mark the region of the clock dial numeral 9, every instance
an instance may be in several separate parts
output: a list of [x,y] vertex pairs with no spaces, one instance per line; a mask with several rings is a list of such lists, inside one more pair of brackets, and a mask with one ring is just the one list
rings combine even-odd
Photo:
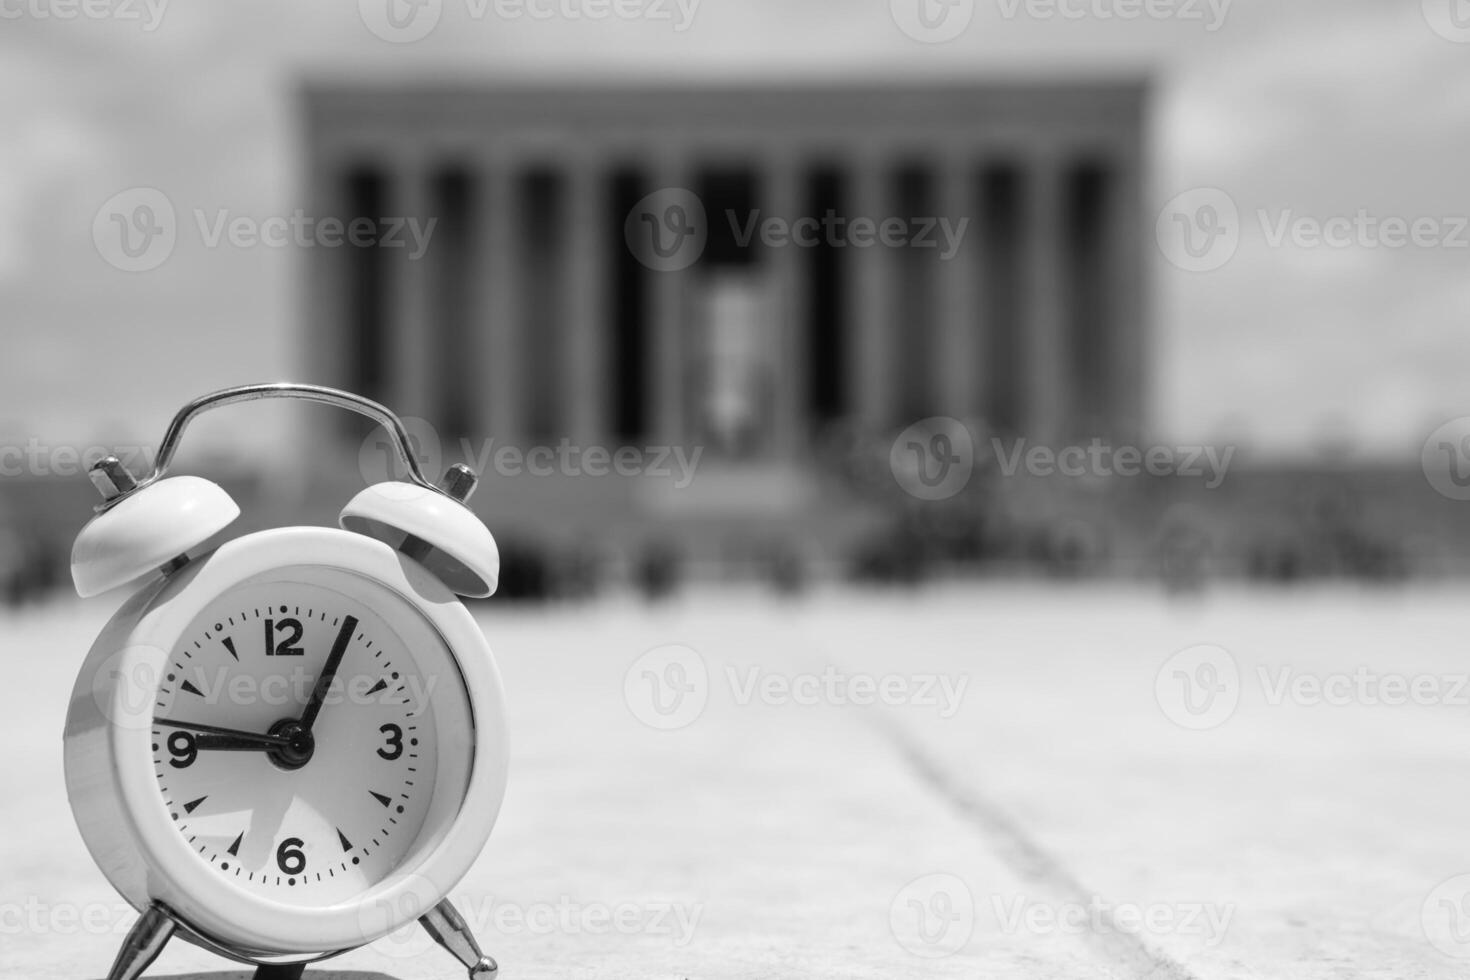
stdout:
[[304,656],[304,650],[299,644],[303,634],[303,628],[299,620],[292,618],[278,620],[264,619],[265,646],[266,656]]
[[290,875],[296,875],[302,873],[306,867],[306,858],[302,849],[304,842],[301,838],[291,837],[283,840],[276,851],[276,860],[278,868],[284,873]]
[[401,757],[403,753],[403,732],[400,726],[391,723],[380,726],[379,731],[387,737],[385,746],[377,749],[377,754],[385,760],[392,761]]
[[175,731],[168,736],[167,743],[168,750],[172,758],[168,761],[172,767],[180,769],[186,768],[193,764],[197,757],[198,752],[193,735],[185,731]]

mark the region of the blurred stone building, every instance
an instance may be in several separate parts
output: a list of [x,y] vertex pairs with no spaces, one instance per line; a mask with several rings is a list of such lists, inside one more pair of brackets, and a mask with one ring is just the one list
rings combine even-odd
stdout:
[[[307,280],[310,374],[432,422],[442,448],[480,446],[670,447],[699,450],[697,479],[676,490],[667,479],[567,474],[487,481],[483,504],[553,533],[605,532],[735,535],[753,517],[768,534],[786,527],[829,548],[866,522],[864,502],[826,478],[833,447],[888,441],[908,424],[936,414],[971,420],[986,430],[1056,446],[1097,435],[1116,442],[1135,438],[1142,424],[1146,336],[1143,225],[1145,83],[799,87],[468,87],[313,85],[305,89],[307,213],[371,219],[382,238],[402,234],[403,218],[437,219],[422,257],[401,246],[315,250]],[[638,239],[665,231],[694,235],[696,251],[664,261]],[[789,236],[766,233],[770,218],[784,220]]]

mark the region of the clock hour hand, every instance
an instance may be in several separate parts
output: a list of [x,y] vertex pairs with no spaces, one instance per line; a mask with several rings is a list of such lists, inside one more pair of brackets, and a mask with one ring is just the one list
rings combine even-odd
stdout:
[[272,737],[243,737],[232,735],[208,734],[198,734],[191,744],[198,750],[247,751],[268,751],[279,747],[280,743]]
[[345,654],[349,643],[358,625],[358,620],[350,615],[344,617],[338,633],[298,724],[303,731],[310,732]]
[[205,744],[204,740],[209,739],[228,740],[238,743],[249,743],[248,747],[259,748],[287,747],[290,743],[288,739],[282,736],[236,730],[203,723],[175,720],[155,717],[154,725],[188,730],[201,734],[195,741],[196,748],[229,748],[235,746],[222,744]]

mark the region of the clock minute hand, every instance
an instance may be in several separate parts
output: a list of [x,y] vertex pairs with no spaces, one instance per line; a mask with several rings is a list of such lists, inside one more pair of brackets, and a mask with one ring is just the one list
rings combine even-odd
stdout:
[[275,747],[285,747],[289,745],[289,740],[281,736],[238,730],[202,723],[154,717],[154,725],[190,730],[206,736],[216,736],[251,743],[264,748]]
[[345,655],[349,643],[358,625],[358,619],[349,615],[344,618],[322,671],[318,678],[308,702],[298,723],[303,731],[310,732],[322,706],[331,684]]

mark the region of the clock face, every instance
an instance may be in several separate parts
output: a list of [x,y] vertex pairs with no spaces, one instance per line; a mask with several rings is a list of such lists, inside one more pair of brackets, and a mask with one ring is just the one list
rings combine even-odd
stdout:
[[164,663],[152,719],[152,760],[162,804],[197,859],[234,886],[293,906],[324,906],[359,896],[400,868],[409,867],[442,836],[465,792],[470,772],[473,718],[460,669],[439,634],[398,594],[357,575],[337,570],[297,568],[248,581],[219,595],[196,616]]

